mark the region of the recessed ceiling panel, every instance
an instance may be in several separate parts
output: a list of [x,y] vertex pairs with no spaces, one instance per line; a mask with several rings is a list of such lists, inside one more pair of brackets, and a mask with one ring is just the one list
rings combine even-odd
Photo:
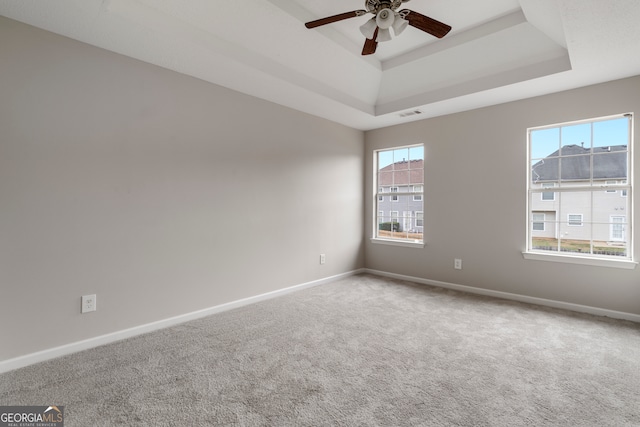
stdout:
[[[566,50],[531,25],[526,22],[500,31],[421,58],[401,66],[385,70],[383,77],[377,104],[384,104],[421,93],[429,92],[504,73],[510,70],[522,69],[543,62],[562,57],[568,57]],[[523,73],[522,78],[530,78],[528,73]],[[511,78],[506,84],[514,83]]]

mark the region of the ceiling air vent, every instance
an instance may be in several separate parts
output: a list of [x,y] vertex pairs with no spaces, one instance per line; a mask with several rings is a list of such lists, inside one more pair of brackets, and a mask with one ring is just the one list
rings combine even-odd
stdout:
[[415,109],[417,110],[414,110],[403,112],[398,115],[401,117],[407,117],[415,115],[422,114],[422,111]]

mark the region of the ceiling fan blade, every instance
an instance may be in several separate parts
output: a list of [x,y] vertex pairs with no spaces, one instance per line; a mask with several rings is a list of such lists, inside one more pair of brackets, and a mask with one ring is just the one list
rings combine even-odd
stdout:
[[410,23],[408,24],[412,26],[430,34],[438,38],[442,38],[450,31],[452,27],[448,25],[426,16],[411,10],[407,10],[408,13],[405,19]]
[[378,29],[376,26],[372,39],[366,39],[363,47],[362,54],[363,55],[369,55],[375,53],[377,46],[378,42],[377,44],[376,38],[378,33]]
[[305,23],[305,26],[309,29],[328,24],[342,20],[364,15],[367,12],[364,10],[354,10],[356,11],[347,12],[340,14],[323,18]]

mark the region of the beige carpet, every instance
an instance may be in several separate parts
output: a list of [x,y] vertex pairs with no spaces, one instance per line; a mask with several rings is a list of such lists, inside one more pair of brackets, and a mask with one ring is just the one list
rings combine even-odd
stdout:
[[360,275],[224,313],[0,375],[0,405],[65,405],[65,426],[129,425],[168,426],[234,425],[249,426],[640,426],[640,325],[631,323],[467,294],[366,275]]

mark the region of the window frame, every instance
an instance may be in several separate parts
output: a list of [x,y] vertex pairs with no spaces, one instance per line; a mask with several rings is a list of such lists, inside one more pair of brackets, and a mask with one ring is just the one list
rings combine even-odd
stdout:
[[[373,151],[373,215],[373,223],[372,236],[370,239],[372,243],[380,244],[418,248],[424,248],[424,164],[424,143],[415,144],[378,149]],[[404,201],[401,203],[415,204],[420,203],[420,209],[407,205],[404,210],[395,206],[389,212],[389,222],[396,220],[401,226],[406,223],[407,216],[400,216],[401,211],[405,211],[410,212],[412,228],[420,227],[422,230],[422,239],[416,239],[395,237],[379,236],[379,224],[385,221],[380,222],[379,213],[383,211],[379,204],[384,201],[379,199],[379,194],[376,190],[382,188],[378,180],[379,173],[378,164],[380,153],[391,152],[397,150],[417,148],[418,147],[422,148],[422,159],[410,159],[408,160],[422,160],[423,164],[422,173],[422,184],[414,184],[409,181],[406,185],[404,184],[397,185],[393,182],[389,188],[389,193],[384,193],[390,197],[388,202],[397,203]],[[423,225],[419,226],[415,225],[416,220],[415,216],[415,212],[422,212],[422,218],[421,220]],[[416,187],[420,187],[422,191],[416,192]],[[397,216],[392,217],[395,212]],[[415,200],[417,195],[419,200]]]
[[[525,259],[632,269],[639,263],[634,260],[634,236],[632,223],[634,204],[632,199],[633,189],[634,116],[633,112],[528,128],[526,140],[527,189],[526,194],[526,241],[523,255]],[[532,158],[532,132],[539,130],[551,130],[557,128],[559,132],[574,125],[592,124],[589,130],[592,141],[588,146],[591,172],[593,171],[594,160],[599,154],[596,149],[605,147],[593,143],[595,123],[612,120],[628,118],[628,131],[626,145],[626,180],[617,180],[614,184],[610,178],[604,182],[591,173],[590,178],[576,183],[567,178],[563,178],[561,165],[557,179],[560,186],[554,184],[554,199],[544,199],[545,187],[549,188],[548,183],[536,183],[532,175],[532,167],[537,160],[554,159],[549,156]],[[588,239],[591,249],[587,252],[564,252],[559,243],[557,251],[548,251],[533,248],[533,236],[537,230],[532,229],[534,222],[533,216],[539,209],[534,209],[536,197],[544,202],[553,202],[555,206],[561,206],[564,194],[569,195],[587,191],[590,195],[589,214],[585,223],[585,215],[569,211],[566,215],[566,226],[583,228],[588,234]],[[598,209],[602,209],[602,201],[595,199],[599,193],[610,193],[621,189],[621,196],[629,199],[625,206],[627,222],[623,225],[628,228],[628,238],[625,255],[604,254],[594,250],[594,244],[602,240],[597,238],[595,228],[607,223],[598,222],[593,216]],[[560,133],[557,153],[551,153],[561,162],[569,156],[564,150],[570,146],[565,144]],[[578,215],[582,218],[579,224],[571,218]],[[556,215],[556,226],[561,223]],[[560,242],[563,238],[559,236],[555,238]]]
[[[574,227],[582,227],[584,224],[584,215],[580,213],[568,213],[567,216],[567,226]],[[578,220],[575,219],[578,218]]]

